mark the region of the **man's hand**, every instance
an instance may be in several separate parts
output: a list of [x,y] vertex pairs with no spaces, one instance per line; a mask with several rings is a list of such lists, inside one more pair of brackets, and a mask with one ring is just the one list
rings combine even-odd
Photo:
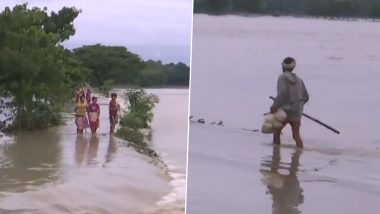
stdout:
[[272,114],[273,114],[278,110],[274,108],[274,106],[271,106],[270,111]]

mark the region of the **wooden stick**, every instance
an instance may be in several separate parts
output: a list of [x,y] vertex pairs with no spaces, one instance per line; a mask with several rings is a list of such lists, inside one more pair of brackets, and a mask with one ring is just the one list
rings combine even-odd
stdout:
[[[337,134],[339,134],[341,133],[337,130],[328,125],[313,117],[305,113],[302,113],[302,115],[311,120],[317,123],[330,130]],[[270,96],[269,98],[273,100],[275,99],[274,97]],[[269,114],[270,113],[266,113],[265,115]]]

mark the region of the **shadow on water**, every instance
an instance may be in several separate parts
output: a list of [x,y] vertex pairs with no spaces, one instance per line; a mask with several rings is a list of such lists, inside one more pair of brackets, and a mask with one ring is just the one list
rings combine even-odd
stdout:
[[0,148],[0,191],[13,192],[21,192],[29,190],[49,182],[56,181],[59,177],[60,162],[62,150],[59,143],[60,137],[56,129],[49,129],[51,130],[31,133],[21,133],[16,136],[8,143],[3,144]]
[[261,164],[262,168],[260,171],[264,176],[262,180],[267,187],[267,193],[271,194],[273,203],[272,204],[272,214],[296,214],[301,213],[298,208],[304,201],[303,189],[301,187],[297,175],[299,165],[299,161],[302,151],[297,149],[292,155],[290,163],[283,162],[281,161],[280,146],[273,146],[273,152],[272,156],[264,158]]

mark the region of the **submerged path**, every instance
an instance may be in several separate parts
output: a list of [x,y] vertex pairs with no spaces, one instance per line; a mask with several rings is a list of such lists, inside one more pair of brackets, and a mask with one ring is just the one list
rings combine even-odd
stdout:
[[169,184],[170,179],[164,171],[149,163],[149,158],[138,153],[126,145],[124,141],[108,134],[109,130],[108,107],[109,99],[100,97],[98,101],[101,109],[100,128],[96,136],[91,136],[90,129],[82,136],[76,134],[73,114],[65,114],[66,120],[66,125],[48,130],[31,133],[22,133],[14,137],[3,136],[0,143],[0,211],[11,213],[41,214],[46,213],[113,213],[133,213],[150,207],[154,207],[161,197],[169,193],[171,188]]

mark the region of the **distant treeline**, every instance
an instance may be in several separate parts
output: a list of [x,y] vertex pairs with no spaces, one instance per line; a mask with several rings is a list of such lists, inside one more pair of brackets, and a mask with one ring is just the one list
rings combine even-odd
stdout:
[[146,87],[153,86],[188,86],[190,69],[185,63],[174,63],[164,64],[160,61],[155,61],[151,60],[143,61],[138,55],[131,52],[125,47],[119,46],[105,46],[98,44],[96,45],[85,46],[73,50],[74,55],[81,61],[86,69],[85,78],[85,82],[86,82],[93,86],[98,87],[105,85],[121,84]]
[[234,13],[257,14],[286,15],[305,15],[325,17],[342,18],[354,17],[363,18],[380,18],[380,0],[195,0],[194,5],[194,13],[200,13],[217,14],[217,15]]

